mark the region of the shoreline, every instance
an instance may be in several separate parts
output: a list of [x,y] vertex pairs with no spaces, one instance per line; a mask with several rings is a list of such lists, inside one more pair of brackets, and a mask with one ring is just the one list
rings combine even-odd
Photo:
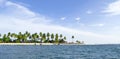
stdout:
[[[23,45],[24,46],[24,45],[91,45],[94,46],[94,45],[116,45],[116,44],[78,44],[78,43],[60,43],[60,44],[57,44],[57,43],[0,43],[0,47],[1,45]],[[117,45],[118,45],[118,44]]]
[[119,45],[117,44],[84,44],[72,43],[59,43],[61,44],[53,43],[0,43],[0,47],[2,45],[24,45],[22,46],[27,45],[93,45],[91,46],[98,45]]
[[83,44],[75,44],[63,43],[58,44],[56,43],[0,43],[0,45],[85,45]]

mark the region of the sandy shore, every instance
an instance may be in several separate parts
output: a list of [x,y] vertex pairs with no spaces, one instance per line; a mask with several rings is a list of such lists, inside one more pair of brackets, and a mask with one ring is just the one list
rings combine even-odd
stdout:
[[[0,45],[59,45],[55,43],[54,43],[0,43]],[[82,44],[68,44],[64,43],[64,44],[58,44],[60,45],[84,45]]]
[[54,45],[56,44],[50,43],[0,43],[0,45]]

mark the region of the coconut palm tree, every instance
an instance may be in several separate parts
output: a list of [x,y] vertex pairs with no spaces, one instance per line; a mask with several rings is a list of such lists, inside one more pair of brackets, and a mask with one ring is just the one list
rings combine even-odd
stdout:
[[46,39],[46,35],[47,34],[43,33],[42,39],[45,43]]
[[63,34],[60,34],[60,38],[61,40],[63,36],[61,35]]
[[43,39],[42,38],[43,35],[41,31],[39,34],[41,40],[41,44]]
[[55,37],[55,43],[58,43],[58,34],[56,34]]
[[0,38],[2,36],[0,32]]
[[7,43],[10,42],[10,38],[5,34],[3,36],[3,42]]
[[72,41],[73,43],[74,36],[72,36]]
[[47,36],[47,42],[49,42],[50,38],[50,33],[48,31]]
[[39,42],[39,35],[36,35],[36,41]]
[[8,32],[8,36],[12,35],[10,34],[12,33]]
[[61,33],[60,36],[59,42],[61,43],[63,35]]
[[27,35],[25,34],[22,35],[22,40],[23,42],[27,42]]
[[14,41],[16,37],[15,37],[14,33],[11,33],[10,38],[12,42]]
[[25,34],[28,34],[30,32],[26,31]]
[[53,40],[54,38],[54,34],[53,33],[51,35],[52,43],[55,41]]
[[63,39],[66,40],[66,36],[65,35]]
[[1,37],[2,35],[0,33],[0,44],[1,42],[2,44],[3,40]]
[[[63,37],[63,36],[61,33],[59,37],[58,33],[54,35],[53,32],[51,35],[49,32],[45,33],[40,32],[39,35],[37,33],[31,34],[27,31],[26,32],[22,34],[20,31],[18,34],[14,33],[7,32],[9,33],[2,35],[0,33],[0,42],[14,42],[18,43],[22,42],[26,43],[24,42],[34,42],[34,43],[38,42],[39,39],[41,39],[41,41],[46,43],[50,42],[51,43],[55,43],[53,42],[58,43],[65,42],[66,38],[67,37]],[[31,39],[31,41],[29,41],[26,39]],[[74,39],[74,36],[72,36],[72,39]],[[52,40],[50,40],[51,37]],[[60,40],[59,38],[60,36]],[[2,37],[1,38],[1,36],[2,36]],[[46,38],[47,38],[47,39],[46,40]]]
[[32,34],[32,42],[35,42],[35,34]]
[[3,36],[3,40],[5,43],[6,39],[6,34],[4,34]]

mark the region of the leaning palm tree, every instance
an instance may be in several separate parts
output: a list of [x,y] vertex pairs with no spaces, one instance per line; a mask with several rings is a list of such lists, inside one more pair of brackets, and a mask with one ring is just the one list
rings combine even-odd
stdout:
[[5,42],[6,36],[6,34],[4,34],[3,37],[3,42]]
[[10,42],[10,40],[9,35],[8,37],[5,33],[3,36],[3,41],[6,43]]

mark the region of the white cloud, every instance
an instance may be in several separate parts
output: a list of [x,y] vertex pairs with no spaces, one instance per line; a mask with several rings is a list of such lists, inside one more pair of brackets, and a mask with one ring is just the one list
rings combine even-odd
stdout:
[[[7,33],[7,32],[11,31],[9,32],[20,32],[18,31],[25,32],[27,30],[33,33],[36,32],[41,32],[39,31],[44,32],[59,33],[63,34],[64,35],[68,37],[66,38],[70,40],[68,41],[72,41],[71,38],[72,35],[75,35],[75,40],[73,41],[78,40],[79,40],[79,39],[86,42],[87,43],[91,44],[96,43],[96,44],[99,43],[107,43],[108,42],[109,44],[109,40],[107,39],[114,39],[114,36],[106,35],[102,35],[90,32],[79,30],[69,28],[57,25],[48,24],[50,25],[46,24],[43,24],[39,23],[41,24],[37,23],[33,23],[32,20],[27,21],[27,20],[12,19],[12,21],[9,17],[10,21],[1,20],[3,21],[1,23],[0,21],[0,25],[3,25],[4,23],[4,26],[0,26],[0,29]],[[6,19],[8,19],[7,17]],[[6,29],[8,30],[5,30]],[[104,41],[106,42],[103,42]]]
[[64,20],[66,19],[66,17],[62,17],[59,19]]
[[0,7],[2,7],[6,1],[7,0],[0,0]]
[[[70,42],[71,40],[71,36],[74,35],[75,35],[75,39],[77,40],[81,40],[86,42],[84,43],[90,43],[88,44],[97,43],[110,43],[114,42],[115,43],[120,41],[120,40],[114,38],[119,38],[117,37],[116,37],[108,35],[104,35],[91,32],[89,32],[81,30],[74,29],[58,25],[56,25],[52,23],[53,21],[49,18],[45,16],[41,15],[30,10],[28,10],[30,9],[26,7],[16,3],[14,3],[10,1],[6,1],[8,0],[4,1],[4,4],[0,5],[5,8],[3,11],[1,7],[0,6],[0,10],[2,10],[2,13],[0,15],[0,30],[2,33],[13,32],[19,32],[19,31],[23,32],[27,30],[33,33],[34,32],[46,32],[61,33],[65,35]],[[76,19],[76,20],[80,20],[80,17],[79,17],[77,18]],[[103,24],[99,24],[99,26],[103,26]],[[63,19],[65,19],[64,17]]]
[[112,28],[115,30],[119,30],[120,28],[119,26],[116,26]]
[[80,22],[80,26],[85,26],[85,24],[81,23]]
[[80,20],[80,17],[78,17],[76,18],[74,19],[78,21]]
[[88,25],[90,26],[101,27],[105,26],[103,25],[105,24],[91,24],[93,25]]
[[2,4],[4,1],[5,0],[0,0],[0,4]]
[[0,0],[0,4],[1,4],[7,0]]
[[108,5],[104,11],[101,12],[108,13],[108,15],[120,15],[120,0],[116,0],[118,1],[113,2]]
[[85,12],[88,14],[92,14],[92,11],[89,10]]
[[103,24],[98,24],[98,26],[102,27],[103,26],[105,25]]
[[[38,16],[33,12],[31,11],[27,8],[21,5],[8,1],[5,3],[6,8],[7,6],[11,12],[13,12],[13,14],[18,14],[20,16],[24,15],[22,16],[25,16],[33,17]],[[11,8],[9,8],[9,7],[10,7]],[[17,10],[14,10],[15,9]],[[19,11],[19,12],[18,13],[18,11]],[[22,15],[21,15],[21,14],[22,14]]]

